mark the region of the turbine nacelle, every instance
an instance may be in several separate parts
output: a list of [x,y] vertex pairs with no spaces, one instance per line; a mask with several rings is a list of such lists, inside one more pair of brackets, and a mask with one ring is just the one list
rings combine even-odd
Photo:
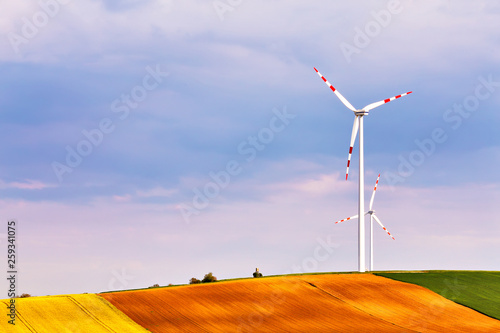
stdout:
[[356,110],[358,111],[354,111],[355,116],[364,116],[369,114],[369,111],[361,110]]

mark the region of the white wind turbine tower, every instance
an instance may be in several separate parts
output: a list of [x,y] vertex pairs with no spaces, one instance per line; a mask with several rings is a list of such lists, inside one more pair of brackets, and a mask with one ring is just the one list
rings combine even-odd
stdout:
[[[373,271],[373,235],[373,220],[375,220],[392,239],[395,240],[395,239],[392,235],[384,226],[375,214],[375,212],[373,209],[373,205],[374,199],[378,184],[380,176],[380,174],[379,174],[373,191],[369,205],[369,210],[363,215],[370,215],[370,271]],[[353,219],[358,218],[358,215],[356,215],[336,222],[334,223],[336,224]]]
[[330,88],[348,109],[354,112],[355,116],[352,132],[346,172],[346,180],[347,180],[353,146],[359,129],[359,187],[358,210],[359,221],[358,226],[358,268],[359,272],[365,272],[365,237],[364,208],[364,141],[363,116],[368,115],[369,111],[377,107],[411,93],[412,91],[399,95],[377,102],[368,105],[358,110],[353,107],[319,72],[315,67],[314,69],[322,79]]

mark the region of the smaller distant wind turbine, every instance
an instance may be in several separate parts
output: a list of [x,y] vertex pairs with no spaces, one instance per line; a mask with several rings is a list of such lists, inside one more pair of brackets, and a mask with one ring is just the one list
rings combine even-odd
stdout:
[[[393,236],[384,226],[376,215],[373,209],[373,204],[380,176],[380,173],[377,178],[376,182],[371,198],[369,205],[369,211],[364,214],[366,215],[370,215],[370,271],[373,271],[373,221],[374,219],[393,240],[396,240]],[[356,216],[349,217],[345,219],[335,222],[336,224],[353,219],[358,218],[358,215],[354,215]]]

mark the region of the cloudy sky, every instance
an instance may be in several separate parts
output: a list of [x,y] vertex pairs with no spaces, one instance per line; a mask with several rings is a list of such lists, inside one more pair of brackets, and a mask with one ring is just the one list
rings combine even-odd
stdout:
[[[499,270],[500,226],[496,205],[500,199],[500,177],[496,169],[500,161],[500,70],[500,4],[494,0],[464,1],[305,1],[99,0],[80,2],[66,0],[2,1],[0,20],[0,195],[0,240],[6,268],[6,232],[9,219],[18,221],[18,292],[36,295],[93,292],[183,283],[212,271],[219,279],[250,276],[257,266],[264,275],[298,272],[357,271],[357,221],[334,225],[335,221],[357,213],[358,146],[354,149],[350,179],[344,179],[353,115],[317,76],[315,66],[356,108],[412,90],[413,94],[373,110],[365,119],[365,167],[367,200],[378,174],[382,173],[375,203],[376,213],[397,240],[391,240],[377,225],[375,231],[375,268],[381,270],[418,269],[462,269]],[[7,298],[7,283],[0,283],[2,298]]]

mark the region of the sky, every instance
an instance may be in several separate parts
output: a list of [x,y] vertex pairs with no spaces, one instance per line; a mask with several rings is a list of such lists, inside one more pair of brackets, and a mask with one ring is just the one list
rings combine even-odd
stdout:
[[[219,279],[251,277],[257,266],[264,275],[310,272],[355,271],[358,267],[357,220],[334,225],[335,221],[357,214],[359,147],[354,147],[349,180],[344,177],[354,116],[316,74],[314,66],[357,108],[409,91],[414,93],[373,110],[365,118],[365,197],[368,202],[378,174],[382,174],[373,207],[381,221],[395,237],[394,241],[376,224],[374,231],[374,270],[458,269],[463,270],[500,270],[497,254],[500,250],[500,225],[495,205],[500,201],[500,177],[496,169],[500,161],[500,71],[500,4],[494,0],[462,1],[377,1],[339,2],[283,0],[168,1],[50,0],[12,2],[2,0],[0,19],[0,219],[0,246],[7,275],[7,222],[16,220],[17,294],[48,295],[142,288],[154,285],[184,284],[211,271]],[[0,295],[7,299],[8,285],[0,282]]]

